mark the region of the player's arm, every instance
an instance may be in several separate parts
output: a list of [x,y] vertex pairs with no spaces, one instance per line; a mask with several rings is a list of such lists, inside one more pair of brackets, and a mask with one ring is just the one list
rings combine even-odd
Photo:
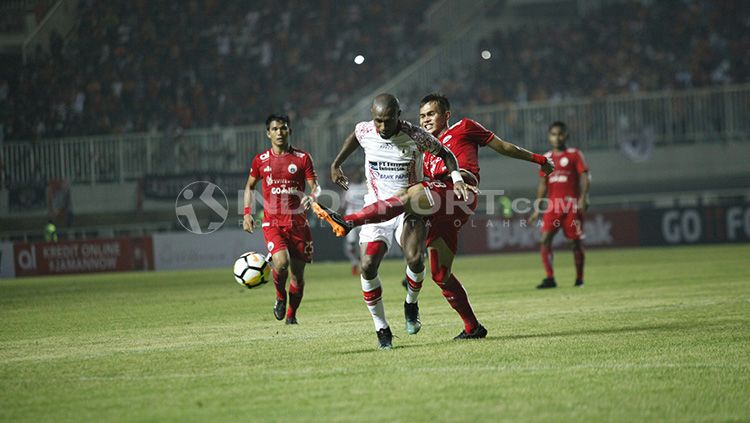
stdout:
[[244,192],[243,197],[244,204],[243,219],[243,228],[247,233],[252,233],[254,229],[254,220],[252,216],[252,206],[254,198],[254,190],[257,183],[259,180],[252,175],[249,175],[246,183]]
[[534,210],[532,214],[529,219],[529,224],[534,225],[539,217],[539,211],[537,206],[541,200],[545,198],[547,191],[547,176],[540,176],[537,188],[536,200],[534,204]]
[[578,209],[584,212],[588,209],[589,203],[589,192],[591,180],[590,175],[588,171],[585,171],[580,174],[581,185],[580,186],[580,197],[578,200]]
[[527,161],[539,164],[544,173],[548,175],[554,170],[554,164],[552,160],[542,155],[536,154],[512,143],[503,140],[496,136],[487,144],[492,149],[502,155],[513,158]]
[[429,152],[436,156],[441,158],[450,174],[454,184],[454,190],[459,199],[468,198],[468,191],[477,192],[476,187],[469,187],[464,181],[460,173],[458,163],[455,155],[436,138],[433,135],[422,128],[414,125],[407,121],[400,121],[400,129],[416,142],[417,146],[421,152]]
[[341,167],[346,160],[359,146],[359,142],[354,131],[352,132],[345,140],[339,152],[332,163],[330,169],[332,181],[344,190],[348,190],[348,179],[345,175]]
[[310,206],[317,198],[321,191],[321,188],[318,183],[317,178],[308,178],[306,181],[308,186],[310,190],[310,195],[305,195],[302,199],[302,206],[306,211]]

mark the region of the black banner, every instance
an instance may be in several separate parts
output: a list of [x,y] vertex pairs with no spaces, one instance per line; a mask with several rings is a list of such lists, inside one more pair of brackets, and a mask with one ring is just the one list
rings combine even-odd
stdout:
[[9,188],[9,207],[10,211],[22,211],[41,210],[46,208],[47,204],[46,193],[47,186],[44,182],[43,183],[35,184],[22,185]]
[[145,198],[151,199],[174,200],[183,188],[194,182],[201,181],[207,181],[217,185],[225,194],[230,199],[235,198],[237,191],[243,191],[248,175],[244,173],[227,173],[207,172],[205,173],[194,172],[174,175],[146,175],[144,178],[143,189]]
[[739,204],[728,206],[713,206],[641,210],[639,214],[641,245],[667,245],[744,242],[750,241],[750,204]]

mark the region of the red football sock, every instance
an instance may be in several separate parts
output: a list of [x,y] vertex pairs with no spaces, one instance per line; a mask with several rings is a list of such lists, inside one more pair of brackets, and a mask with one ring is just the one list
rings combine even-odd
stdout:
[[583,273],[585,256],[582,244],[581,246],[580,244],[574,245],[573,250],[575,264],[576,270],[576,280],[583,280]]
[[468,296],[462,284],[451,274],[447,281],[441,285],[442,293],[453,309],[459,314],[465,325],[465,330],[468,334],[479,326],[478,322],[468,298]]
[[547,278],[554,278],[553,263],[553,253],[551,248],[544,246],[542,246],[540,250],[542,261],[546,272]]
[[343,217],[343,219],[351,223],[355,226],[360,226],[369,223],[376,223],[388,221],[404,212],[405,206],[398,197],[391,197],[384,200],[379,200],[364,207],[359,211]]
[[286,291],[285,287],[288,274],[288,270],[285,269],[278,271],[276,269],[272,269],[272,274],[274,283],[276,290],[276,295],[278,300],[285,301],[286,299]]
[[287,318],[295,317],[303,296],[304,290],[304,279],[298,279],[292,278],[289,289],[289,306],[287,310]]

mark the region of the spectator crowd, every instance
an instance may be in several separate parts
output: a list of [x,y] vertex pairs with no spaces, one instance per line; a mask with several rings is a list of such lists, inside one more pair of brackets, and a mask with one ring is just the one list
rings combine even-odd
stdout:
[[[315,0],[266,0],[251,2],[232,0],[82,0],[74,33],[67,38],[52,34],[49,54],[38,55],[9,80],[0,80],[0,126],[7,140],[237,125],[261,122],[269,111],[290,111],[294,119],[314,116],[319,109],[337,110],[346,101],[394,75],[427,50],[431,31],[421,23],[430,1]],[[579,18],[507,28],[480,42],[476,61],[434,83],[461,107],[689,88],[750,81],[750,2],[743,0],[635,0],[613,3]],[[366,59],[360,66],[353,62],[359,53]],[[492,54],[484,61],[478,53],[485,50]]]

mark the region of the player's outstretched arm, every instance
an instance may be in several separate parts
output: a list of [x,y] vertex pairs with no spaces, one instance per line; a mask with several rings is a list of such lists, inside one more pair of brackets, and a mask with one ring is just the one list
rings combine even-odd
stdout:
[[544,172],[548,175],[554,170],[554,164],[551,159],[541,155],[533,153],[530,151],[509,142],[503,140],[496,136],[488,143],[488,146],[502,155],[513,158],[527,161],[539,164]]
[[252,207],[254,196],[254,189],[258,181],[258,179],[249,174],[248,178],[243,195],[244,206],[243,217],[243,228],[247,233],[252,233],[254,229],[254,220],[252,216]]
[[339,152],[332,163],[330,169],[332,181],[344,190],[348,190],[348,179],[345,175],[341,167],[346,160],[359,146],[359,142],[357,139],[355,132],[352,132],[345,140]]

